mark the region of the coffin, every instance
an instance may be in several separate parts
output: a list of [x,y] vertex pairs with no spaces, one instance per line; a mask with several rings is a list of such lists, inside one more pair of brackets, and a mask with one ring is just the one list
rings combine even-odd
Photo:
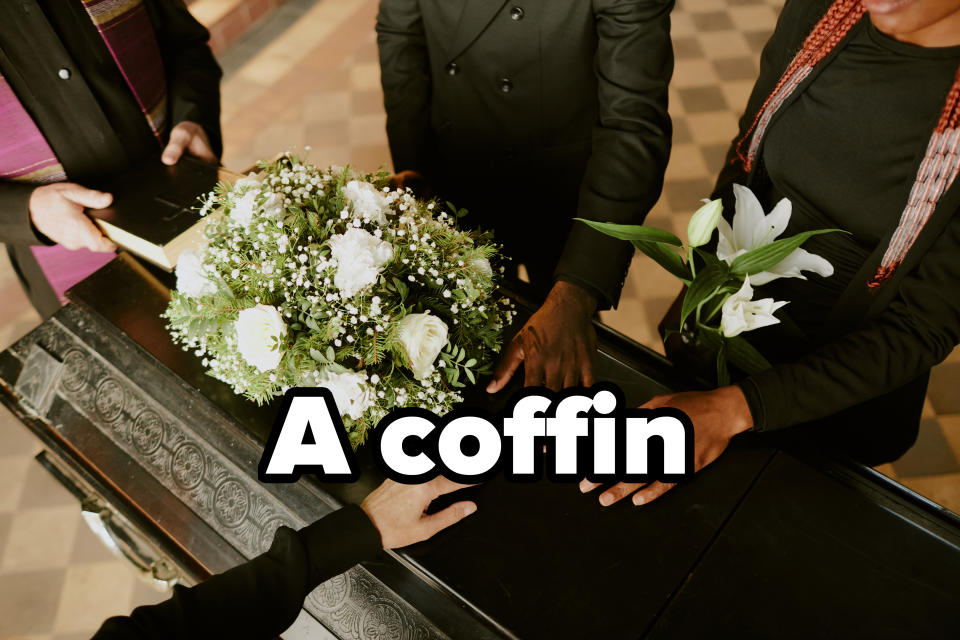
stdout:
[[[594,497],[581,496],[575,484],[490,482],[468,490],[480,506],[477,514],[426,542],[380,556],[325,583],[310,595],[296,624],[283,637],[425,640],[429,639],[694,637],[735,632],[747,636],[864,636],[955,637],[960,618],[960,523],[956,516],[869,469],[814,451],[777,449],[757,435],[744,434],[716,463],[649,506],[601,508]],[[206,375],[196,357],[171,344],[160,317],[169,296],[165,274],[153,273],[129,255],[122,255],[70,292],[71,304],[0,355],[0,398],[45,443],[41,462],[77,495],[90,522],[150,580],[193,583],[267,550],[278,526],[302,527],[346,502],[358,502],[383,479],[366,448],[358,451],[363,473],[357,484],[322,484],[308,477],[295,484],[260,484],[256,468],[277,407],[252,405]],[[639,404],[657,393],[694,386],[660,356],[598,325],[597,378],[618,383],[630,403]],[[495,411],[508,392],[494,398],[476,392],[467,401]]]

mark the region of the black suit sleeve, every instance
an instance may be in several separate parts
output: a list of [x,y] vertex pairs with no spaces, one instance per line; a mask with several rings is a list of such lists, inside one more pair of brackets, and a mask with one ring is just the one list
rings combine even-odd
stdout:
[[222,152],[222,139],[220,123],[220,82],[222,72],[208,45],[209,33],[189,12],[182,0],[152,0],[151,9],[158,43],[167,73],[168,107],[171,128],[180,122],[191,121],[201,125],[209,137],[214,153],[219,157]]
[[350,505],[297,532],[285,527],[279,529],[269,550],[264,554],[191,588],[175,587],[173,597],[159,604],[139,607],[129,616],[108,619],[94,636],[95,640],[122,639],[198,639],[221,638],[263,640],[275,638],[292,624],[299,614],[306,596],[321,583],[345,571],[357,563],[373,556],[382,549],[379,533],[363,511],[357,505]]
[[[671,144],[672,127],[668,112],[668,87],[673,71],[673,54],[670,36],[670,13],[674,5],[673,0],[594,0],[598,46],[595,63],[598,82],[599,118],[593,132],[593,147],[580,192],[578,215],[587,219],[640,225],[660,196]],[[599,295],[608,306],[617,303],[633,251],[631,245],[593,230],[581,223],[575,223],[558,265],[555,277],[583,286]]]
[[46,244],[31,223],[29,211],[29,198],[36,186],[12,181],[0,180],[0,243],[12,245],[37,245]]
[[430,64],[422,18],[418,0],[381,0],[376,26],[381,68],[381,79],[387,116],[387,131],[394,167],[397,172],[412,170],[430,176],[432,130],[429,123],[431,88]]

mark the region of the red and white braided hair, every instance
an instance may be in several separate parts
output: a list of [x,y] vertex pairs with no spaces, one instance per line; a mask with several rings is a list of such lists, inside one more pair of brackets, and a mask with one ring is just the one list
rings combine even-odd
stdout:
[[[919,168],[907,203],[877,271],[867,285],[871,288],[877,288],[888,279],[902,262],[934,210],[941,196],[950,187],[960,170],[960,70],[948,94],[939,120],[931,136],[922,162]],[[762,139],[772,117],[790,95],[811,72],[837,45],[863,17],[865,12],[860,0],[836,0],[806,39],[801,50],[793,59],[779,81],[758,112],[751,126],[736,145],[736,153],[745,171],[751,171]]]

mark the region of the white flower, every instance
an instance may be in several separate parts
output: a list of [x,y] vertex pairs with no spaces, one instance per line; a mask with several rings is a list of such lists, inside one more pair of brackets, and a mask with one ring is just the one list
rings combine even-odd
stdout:
[[234,189],[247,188],[258,188],[262,185],[258,175],[251,172],[251,173],[234,181]]
[[277,340],[287,335],[287,328],[280,313],[274,306],[259,304],[252,308],[245,309],[239,312],[235,325],[237,337],[237,349],[246,362],[262,371],[268,371],[276,368],[282,357],[282,353],[277,347]]
[[692,247],[698,247],[703,245],[710,241],[713,233],[722,217],[722,200],[718,199],[707,202],[695,212],[688,224],[688,244]]
[[251,223],[258,206],[256,202],[260,194],[260,190],[255,188],[246,192],[239,200],[235,201],[233,208],[230,214],[231,219],[244,227],[248,227]]
[[393,258],[393,246],[388,242],[380,240],[363,229],[350,228],[345,233],[332,236],[328,241],[332,257],[337,263],[337,270],[334,277],[334,283],[344,298],[350,298],[367,287],[375,283],[381,270]]
[[274,220],[281,220],[284,209],[283,197],[279,194],[275,193],[271,193],[263,205],[263,212],[265,217]]
[[373,389],[367,382],[367,377],[365,373],[352,371],[340,373],[332,372],[328,370],[323,373],[318,381],[318,385],[326,388],[331,391],[341,416],[348,416],[354,420],[359,419],[367,409],[375,403],[375,394]]
[[785,305],[787,301],[775,301],[771,298],[752,301],[753,291],[748,275],[739,291],[729,296],[724,302],[722,308],[721,328],[725,337],[732,338],[745,331],[749,331],[778,323],[781,321],[772,314]]
[[203,264],[203,255],[188,249],[182,252],[178,258],[175,270],[177,281],[176,287],[179,292],[191,298],[203,297],[215,294],[218,289],[216,282],[210,278],[211,269]]
[[[751,250],[771,243],[786,229],[791,215],[792,205],[788,199],[782,199],[768,215],[764,214],[762,206],[750,189],[734,183],[733,187],[736,198],[736,207],[732,228],[723,218],[719,220],[718,227],[720,236],[717,251],[718,258],[730,264],[739,256]],[[797,248],[783,260],[769,270],[752,275],[753,283],[759,286],[781,277],[804,277],[801,271],[812,271],[824,277],[833,275],[833,267],[828,261],[801,248]]]
[[469,262],[469,267],[477,273],[487,278],[492,277],[493,271],[490,263],[487,258],[475,258]]
[[417,379],[422,380],[428,377],[434,370],[433,364],[448,341],[448,327],[441,319],[425,313],[407,314],[398,324],[398,339],[407,357],[412,371]]
[[373,222],[379,226],[388,224],[385,212],[388,208],[387,200],[372,184],[351,179],[343,188],[343,193],[353,206],[354,217]]

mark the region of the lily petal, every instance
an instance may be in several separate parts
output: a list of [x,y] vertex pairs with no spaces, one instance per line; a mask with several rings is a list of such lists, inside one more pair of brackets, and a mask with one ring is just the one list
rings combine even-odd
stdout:
[[787,198],[780,200],[771,212],[766,217],[766,227],[769,234],[767,242],[771,242],[782,234],[787,228],[792,212],[792,203]]
[[751,250],[760,245],[766,233],[765,216],[762,206],[751,190],[735,183],[733,187],[736,198],[735,213],[733,221],[733,226],[735,245],[737,249]]

